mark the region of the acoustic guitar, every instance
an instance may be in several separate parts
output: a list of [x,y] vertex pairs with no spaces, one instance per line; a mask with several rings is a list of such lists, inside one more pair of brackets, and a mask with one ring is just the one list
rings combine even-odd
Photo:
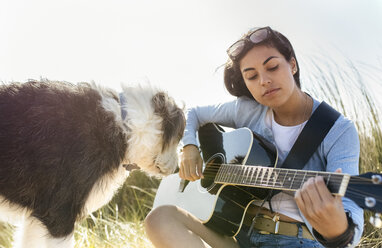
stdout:
[[382,208],[381,200],[382,186],[382,174],[368,173],[357,176],[351,176],[347,174],[318,171],[311,171],[276,168],[277,160],[277,150],[273,144],[254,132],[247,128],[240,128],[226,133],[220,126],[211,123],[199,128],[198,137],[204,163],[203,179],[192,182],[182,180],[177,173],[162,179],[155,198],[153,208],[163,205],[175,205],[186,210],[198,218],[207,226],[224,235],[235,236],[240,230],[247,210],[252,201],[264,199],[272,189],[292,192],[297,190],[311,177],[322,176],[328,188],[333,195],[344,196],[351,199],[361,207],[376,212],[381,212]]

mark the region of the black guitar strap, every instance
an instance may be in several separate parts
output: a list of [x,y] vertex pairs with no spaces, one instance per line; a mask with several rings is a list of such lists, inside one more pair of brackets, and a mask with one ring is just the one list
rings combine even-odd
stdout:
[[[295,142],[289,153],[280,168],[297,169],[302,169],[316,150],[331,128],[340,115],[341,114],[323,101],[317,108],[313,113]],[[272,213],[273,211],[271,203],[271,198],[276,194],[280,192],[279,190],[271,190],[268,196],[265,200],[269,202],[269,206]]]
[[341,114],[323,101],[317,108],[309,119],[283,163],[281,167],[283,168],[296,169],[302,169],[316,150],[331,128],[340,115]]
[[[331,128],[340,115],[341,114],[323,101],[317,108],[312,115],[304,127],[302,131],[295,142],[289,153],[280,168],[298,169],[302,169],[316,150]],[[269,201],[270,212],[273,212],[271,201],[271,198],[280,191],[278,190],[271,190],[268,195],[264,200],[261,206],[263,205],[265,201]],[[250,229],[247,234],[249,236],[251,233],[256,220],[256,218],[259,213],[259,210],[253,219]]]

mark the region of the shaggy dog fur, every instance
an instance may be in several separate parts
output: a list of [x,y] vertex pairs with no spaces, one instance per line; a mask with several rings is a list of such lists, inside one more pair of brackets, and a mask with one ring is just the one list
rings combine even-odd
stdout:
[[183,112],[166,93],[150,87],[123,87],[123,92],[119,95],[109,89],[105,89],[92,84],[72,84],[64,82],[33,81],[25,83],[16,83],[0,85],[0,219],[12,223],[21,222],[15,247],[73,247],[73,233],[75,221],[109,202],[117,189],[122,185],[128,174],[123,164],[137,164],[142,170],[155,175],[167,175],[174,171],[177,164],[177,145],[184,131],[185,121]]

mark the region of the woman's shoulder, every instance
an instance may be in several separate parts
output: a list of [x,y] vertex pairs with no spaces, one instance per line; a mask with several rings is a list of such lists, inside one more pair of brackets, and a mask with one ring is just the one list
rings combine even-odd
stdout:
[[359,143],[358,139],[358,132],[354,123],[352,120],[345,116],[333,106],[330,106],[341,114],[339,116],[327,134],[324,140],[324,142],[329,147],[333,145],[339,141],[341,141],[341,143],[347,143],[349,142],[355,145]]
[[[338,118],[333,125],[333,128],[347,129],[348,128],[355,128],[354,122],[345,116],[343,114],[330,104],[327,104],[336,111],[338,111],[340,114]],[[313,99],[313,112],[317,110],[321,103],[324,103],[314,98]]]

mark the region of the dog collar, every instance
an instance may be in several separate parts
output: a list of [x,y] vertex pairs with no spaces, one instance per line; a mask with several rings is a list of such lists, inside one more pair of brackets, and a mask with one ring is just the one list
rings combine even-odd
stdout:
[[125,119],[127,115],[127,111],[126,110],[127,103],[126,98],[123,93],[120,93],[119,96],[121,111],[122,120],[126,120]]

